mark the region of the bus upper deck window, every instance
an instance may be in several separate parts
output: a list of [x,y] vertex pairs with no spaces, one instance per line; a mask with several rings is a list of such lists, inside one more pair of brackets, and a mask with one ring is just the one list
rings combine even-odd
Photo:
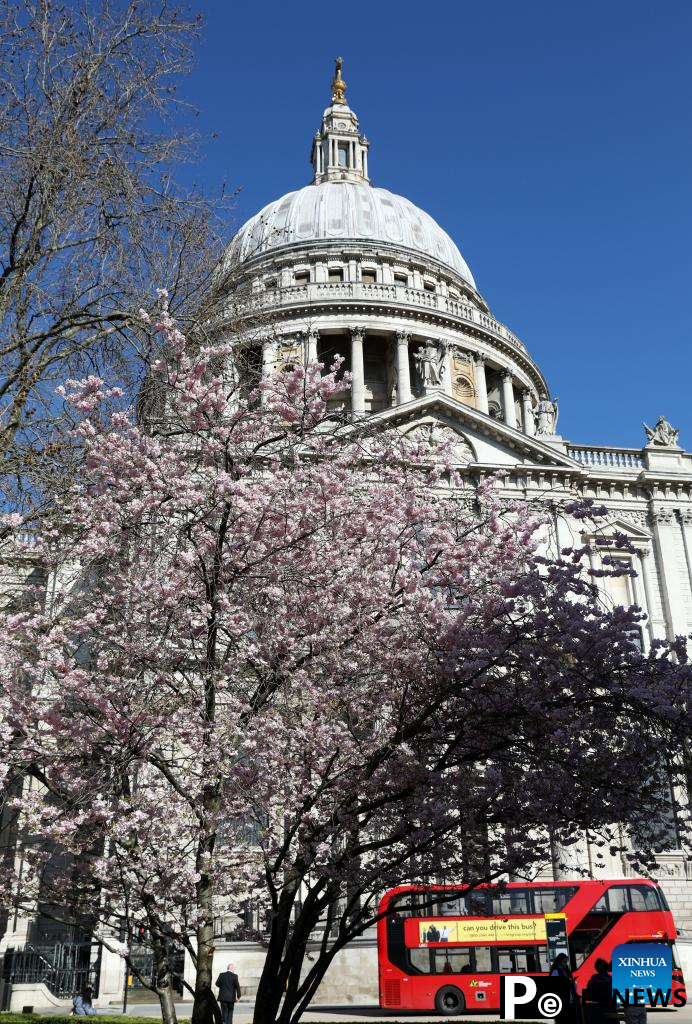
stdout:
[[533,910],[535,914],[555,913],[559,912],[564,908],[567,903],[578,891],[577,887],[560,886],[556,887],[536,888],[532,889],[533,905]]
[[529,896],[530,890],[526,889],[517,889],[514,888],[503,891],[492,892],[492,908],[491,913],[495,915],[502,915],[527,914],[531,912],[529,904]]
[[633,885],[629,887],[633,911],[656,911],[662,909],[659,897],[659,891],[653,887],[642,885]]
[[488,900],[488,895],[486,891],[479,890],[477,891],[472,891],[466,898],[467,913],[472,916],[481,916],[489,913]]

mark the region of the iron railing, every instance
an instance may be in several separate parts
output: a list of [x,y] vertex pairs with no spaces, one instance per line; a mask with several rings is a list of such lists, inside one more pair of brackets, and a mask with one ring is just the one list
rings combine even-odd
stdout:
[[50,946],[35,946],[28,944],[21,948],[8,948],[4,956],[2,973],[5,993],[9,993],[11,984],[43,983],[55,997],[63,999],[71,997],[88,986],[93,989],[94,997],[98,996],[101,954],[100,944],[67,944],[63,943]]

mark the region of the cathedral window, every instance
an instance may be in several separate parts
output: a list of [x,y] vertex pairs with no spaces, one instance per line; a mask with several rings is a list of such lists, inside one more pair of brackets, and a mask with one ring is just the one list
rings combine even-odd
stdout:
[[274,278],[266,280],[265,287],[267,290],[276,289],[277,285],[277,280]]
[[328,281],[331,283],[336,283],[343,282],[344,278],[344,273],[343,268],[330,267],[328,270]]
[[436,288],[433,282],[428,280],[424,280],[423,285],[424,290],[428,292],[435,292]]
[[367,268],[363,268],[361,278],[363,283],[368,284],[375,284],[377,280],[377,274],[375,269]]
[[349,167],[349,143],[338,143],[338,166],[343,167]]
[[456,376],[453,383],[453,397],[466,404],[475,405],[475,389],[470,379],[465,376]]
[[309,283],[310,277],[309,271],[297,271],[294,275],[294,282],[296,285],[300,285]]
[[394,275],[394,283],[399,285],[408,286],[408,279],[407,275],[396,273]]

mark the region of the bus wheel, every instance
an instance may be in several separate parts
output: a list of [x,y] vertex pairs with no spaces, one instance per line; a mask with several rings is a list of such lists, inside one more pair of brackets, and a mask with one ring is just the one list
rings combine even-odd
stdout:
[[462,1013],[465,1007],[465,1001],[462,992],[454,986],[450,985],[446,985],[439,989],[436,995],[435,1002],[436,1008],[442,1015],[454,1015]]

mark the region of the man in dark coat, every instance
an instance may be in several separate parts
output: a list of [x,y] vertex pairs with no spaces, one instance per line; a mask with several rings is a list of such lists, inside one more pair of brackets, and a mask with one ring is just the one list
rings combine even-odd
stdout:
[[219,1000],[221,1011],[223,1024],[232,1024],[233,1014],[235,1001],[241,998],[241,993],[238,976],[233,970],[233,964],[229,964],[226,971],[221,973],[217,979],[216,984],[219,990]]

